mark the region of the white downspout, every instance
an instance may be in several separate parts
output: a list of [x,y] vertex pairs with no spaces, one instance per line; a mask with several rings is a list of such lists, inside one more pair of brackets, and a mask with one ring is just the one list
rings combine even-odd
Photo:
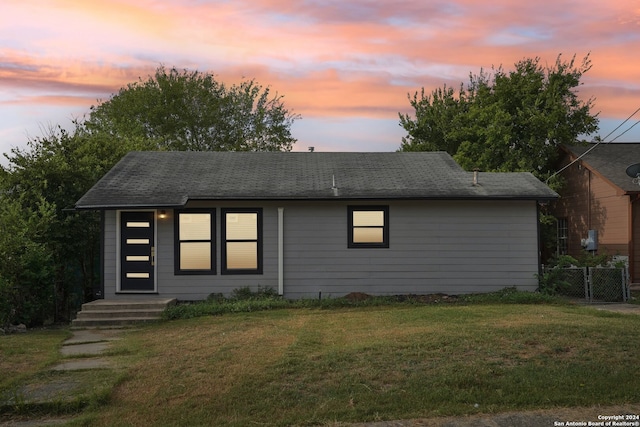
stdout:
[[281,297],[284,293],[284,232],[283,228],[284,224],[284,208],[279,206],[278,211],[278,293]]

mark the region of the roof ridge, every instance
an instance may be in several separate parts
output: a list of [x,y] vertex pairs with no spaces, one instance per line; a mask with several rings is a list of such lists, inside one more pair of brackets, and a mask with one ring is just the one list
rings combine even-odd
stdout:
[[[102,208],[170,206],[184,206],[189,197],[210,200],[328,200],[455,199],[512,198],[517,199],[551,199],[557,197],[555,193],[531,175],[525,173],[487,174],[482,188],[474,187],[466,172],[446,152],[293,152],[294,156],[286,157],[287,152],[156,152],[141,151],[128,154],[117,164],[76,203],[77,208]],[[332,189],[334,179],[340,191],[336,194]]]

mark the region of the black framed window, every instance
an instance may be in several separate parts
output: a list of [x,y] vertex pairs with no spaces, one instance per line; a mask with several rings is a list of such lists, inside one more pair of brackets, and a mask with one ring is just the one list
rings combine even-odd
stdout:
[[221,252],[222,264],[222,274],[262,274],[263,270],[262,251],[262,208],[238,209],[222,208],[221,226],[222,242]]
[[192,210],[176,211],[175,218],[175,274],[216,274],[215,228],[215,209],[210,209],[206,210]]
[[389,248],[389,206],[348,206],[348,248]]

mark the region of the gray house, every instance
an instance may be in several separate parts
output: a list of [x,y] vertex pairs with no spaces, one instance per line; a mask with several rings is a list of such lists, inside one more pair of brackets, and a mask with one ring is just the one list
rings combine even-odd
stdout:
[[76,203],[76,208],[103,211],[102,282],[104,299],[135,298],[176,298],[182,300],[201,300],[213,293],[228,294],[239,287],[272,287],[287,298],[339,297],[354,291],[377,295],[447,293],[452,294],[487,292],[513,286],[523,290],[536,290],[539,264],[538,203],[555,199],[558,195],[529,173],[476,173],[463,171],[448,154],[440,152],[406,153],[156,152],[132,152],[127,155]]

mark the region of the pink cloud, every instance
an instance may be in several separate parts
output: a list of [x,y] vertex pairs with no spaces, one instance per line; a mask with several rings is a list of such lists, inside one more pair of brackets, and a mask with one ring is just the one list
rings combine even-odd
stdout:
[[342,1],[311,1],[303,3],[284,0],[194,1],[112,0],[77,1],[73,0],[51,0],[45,4],[36,0],[5,0],[0,18],[0,38],[8,41],[0,51],[0,100],[2,108],[30,102],[67,107],[86,101],[86,108],[130,82],[150,75],[159,64],[215,72],[224,82],[233,83],[249,77],[285,96],[285,105],[306,117],[397,119],[397,112],[410,108],[406,95],[424,87],[428,91],[446,84],[456,87],[468,81],[468,74],[501,65],[508,69],[519,59],[539,56],[543,63],[553,64],[559,52],[566,60],[576,53],[578,61],[590,51],[593,67],[585,77],[580,96],[595,96],[598,109],[608,116],[620,116],[637,108],[640,61],[635,53],[640,51],[640,9],[635,1],[560,0],[531,2],[458,0],[427,2],[416,0],[398,2]]

